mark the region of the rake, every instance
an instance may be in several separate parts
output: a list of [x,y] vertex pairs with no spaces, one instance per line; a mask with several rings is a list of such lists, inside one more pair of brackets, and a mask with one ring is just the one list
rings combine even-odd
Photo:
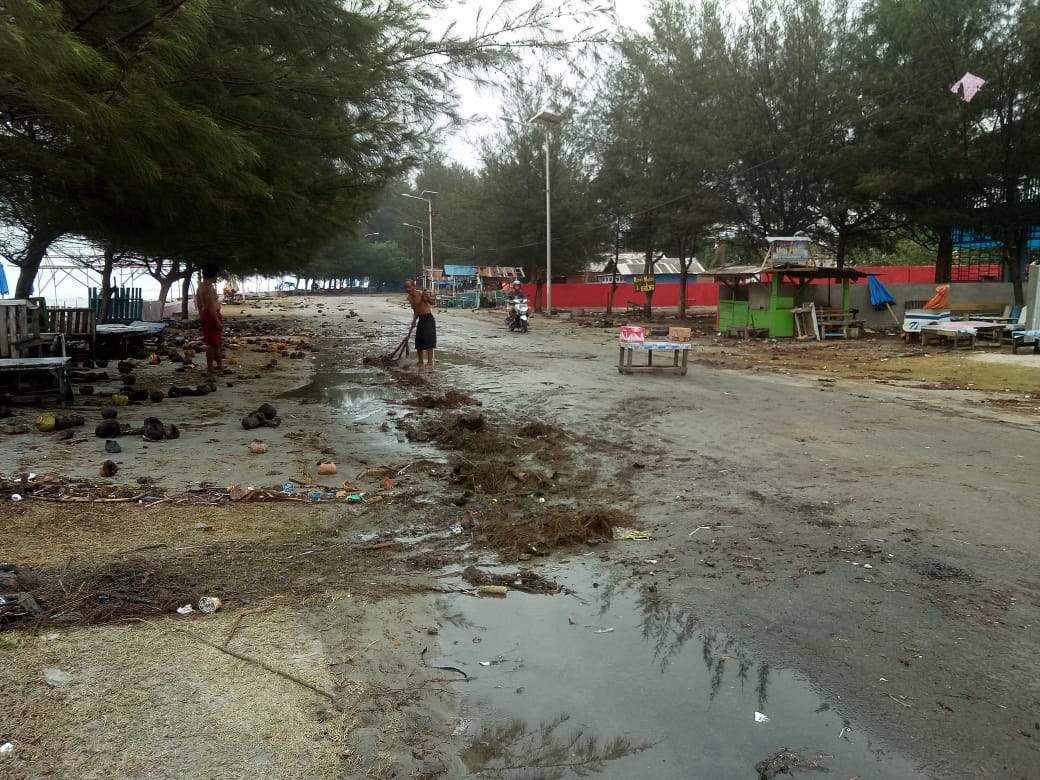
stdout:
[[403,357],[408,355],[410,351],[409,342],[412,332],[415,326],[415,322],[413,321],[407,334],[398,346],[389,354],[389,358],[396,361]]

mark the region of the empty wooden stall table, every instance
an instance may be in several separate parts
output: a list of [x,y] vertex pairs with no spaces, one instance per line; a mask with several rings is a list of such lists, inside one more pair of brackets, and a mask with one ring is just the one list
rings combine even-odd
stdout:
[[[624,374],[654,372],[683,375],[687,373],[688,355],[692,345],[688,342],[648,341],[638,343],[621,343],[619,349],[618,371]],[[671,354],[671,361],[654,363],[654,352]],[[646,353],[647,359],[645,364],[633,365],[633,356],[637,353]]]
[[100,324],[96,326],[96,348],[99,355],[105,357],[127,357],[144,351],[146,340],[153,337],[160,338],[165,325],[160,323],[136,321],[128,324]]
[[920,328],[922,346],[926,346],[934,341],[936,343],[950,342],[954,348],[961,346],[968,348],[974,348],[978,337],[982,335],[999,345],[1001,336],[1006,328],[1005,324],[982,321],[967,320],[953,321],[946,320],[925,325]]

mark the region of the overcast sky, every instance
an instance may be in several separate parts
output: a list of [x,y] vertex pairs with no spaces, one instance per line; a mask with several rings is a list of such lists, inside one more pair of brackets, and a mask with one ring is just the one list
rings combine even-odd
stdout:
[[[491,88],[477,88],[468,80],[459,80],[456,86],[462,98],[461,114],[466,117],[475,117],[476,121],[469,123],[445,138],[444,147],[451,158],[470,167],[476,167],[479,139],[495,132],[502,125],[501,91]],[[500,4],[486,0],[468,0],[453,4],[435,19],[435,23],[446,25],[454,20],[457,34],[466,34],[472,30],[478,9],[483,8],[485,16]],[[621,27],[644,31],[647,12],[647,3],[640,0],[614,0],[615,13]],[[551,110],[557,108],[548,97],[544,108]],[[582,26],[579,22],[575,22],[575,28]],[[517,121],[526,121],[521,116]],[[520,7],[530,7],[529,3]]]

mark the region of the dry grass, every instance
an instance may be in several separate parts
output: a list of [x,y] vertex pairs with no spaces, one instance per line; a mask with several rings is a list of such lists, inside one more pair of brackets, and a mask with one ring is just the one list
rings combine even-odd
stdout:
[[554,509],[519,518],[515,513],[502,509],[497,515],[491,516],[478,528],[478,535],[506,560],[517,560],[522,555],[536,554],[541,555],[547,554],[554,549],[573,545],[603,542],[613,539],[612,528],[616,526],[633,527],[633,517],[627,513],[604,507],[590,507],[582,510]]
[[[314,713],[321,703],[311,690],[262,668],[218,652],[178,629],[188,621],[165,619],[21,636],[18,649],[1,651],[0,696],[5,703],[4,734],[15,746],[15,755],[4,769],[5,777],[75,776],[79,778],[211,776],[217,766],[234,776],[302,778],[333,775],[341,763],[338,754],[346,735],[345,715],[339,716],[339,723],[315,720]],[[299,625],[293,609],[272,604],[266,613],[251,615],[229,646],[324,687],[336,688],[336,680],[327,672],[322,645]],[[223,645],[233,617],[219,614],[190,622],[190,630],[212,642]],[[73,676],[64,688],[50,688],[42,679],[43,668],[60,668]],[[190,718],[180,717],[184,705],[190,706]],[[355,702],[364,696],[354,691]]]

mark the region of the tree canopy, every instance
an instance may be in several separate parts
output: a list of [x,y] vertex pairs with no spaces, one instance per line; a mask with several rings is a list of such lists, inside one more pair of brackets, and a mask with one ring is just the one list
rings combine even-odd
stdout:
[[[544,133],[524,120],[546,107],[566,117],[548,144],[554,272],[574,272],[615,243],[653,258],[661,252],[711,263],[723,246],[757,252],[767,235],[803,232],[832,249],[839,263],[869,261],[916,240],[934,251],[937,281],[949,278],[957,232],[967,229],[1001,244],[1013,282],[1034,253],[1028,239],[1040,216],[1038,112],[1040,108],[1040,0],[752,0],[739,12],[718,0],[654,0],[644,32],[559,29],[559,17],[599,19],[592,5],[552,9],[537,3],[511,16],[477,17],[471,34],[429,32],[432,21],[423,7],[393,0],[375,5],[334,0],[136,0],[8,0],[0,27],[0,221],[22,237],[10,256],[23,270],[16,292],[24,295],[48,246],[60,235],[79,235],[106,249],[150,259],[182,276],[201,261],[216,260],[232,273],[292,273],[333,279],[359,274],[391,278],[428,259],[430,226],[426,205],[400,195],[433,191],[434,262],[524,267],[530,279],[544,277],[546,148]],[[453,164],[437,148],[438,132],[457,116],[452,79],[459,74],[504,83],[506,121],[477,149],[475,169]],[[517,53],[541,45],[565,56],[550,63],[517,62]],[[966,73],[986,82],[972,97],[955,86]],[[578,46],[600,57],[578,58]]]

